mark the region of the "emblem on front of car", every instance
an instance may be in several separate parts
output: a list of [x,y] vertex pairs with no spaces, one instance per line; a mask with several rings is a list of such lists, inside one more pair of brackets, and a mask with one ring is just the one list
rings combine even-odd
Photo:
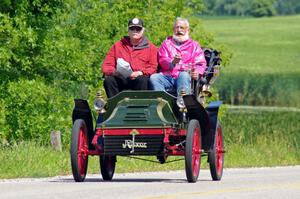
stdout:
[[130,133],[128,134],[135,135],[139,134],[138,130],[136,129],[132,129]]
[[138,130],[134,129],[131,129],[133,130],[129,133],[132,135],[132,140],[124,140],[124,144],[123,142],[122,147],[124,149],[128,148],[131,149],[130,153],[134,153],[134,149],[137,148],[147,148],[147,143],[145,142],[136,142],[135,140],[135,136],[139,134]]
[[124,140],[124,144],[123,142],[122,147],[123,148],[125,149],[126,148],[132,149],[137,148],[147,148],[147,143],[145,142],[135,142],[132,140]]

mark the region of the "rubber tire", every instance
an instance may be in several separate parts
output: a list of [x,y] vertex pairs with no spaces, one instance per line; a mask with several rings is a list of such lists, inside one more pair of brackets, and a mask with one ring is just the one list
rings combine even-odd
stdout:
[[73,125],[72,132],[71,145],[70,149],[71,163],[72,171],[74,180],[77,182],[83,182],[85,179],[87,171],[88,163],[88,154],[87,156],[88,150],[88,144],[87,129],[85,121],[81,119],[76,119]]
[[223,172],[224,160],[224,154],[223,135],[221,126],[218,121],[216,129],[214,142],[213,149],[208,155],[209,160],[210,170],[211,176],[214,181],[218,181],[221,180]]
[[156,156],[158,161],[161,163],[159,164],[163,164],[166,163],[167,158],[168,156],[164,154],[162,155],[158,155]]
[[106,181],[111,181],[113,177],[115,169],[116,163],[116,156],[100,156],[99,158],[100,164],[100,168],[103,180]]
[[195,183],[197,181],[200,170],[201,158],[201,129],[198,120],[193,119],[189,122],[188,126],[186,139],[185,148],[185,169],[186,173],[187,181],[191,183]]

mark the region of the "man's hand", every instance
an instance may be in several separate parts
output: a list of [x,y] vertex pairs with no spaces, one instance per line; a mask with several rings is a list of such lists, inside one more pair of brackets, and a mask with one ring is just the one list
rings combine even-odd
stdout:
[[143,73],[142,71],[134,71],[136,72],[132,72],[130,76],[130,79],[134,80],[135,79],[139,76],[144,74]]
[[121,77],[120,76],[122,75],[118,72],[120,71],[114,70],[116,71],[112,74],[115,76]]
[[181,55],[180,54],[176,54],[174,57],[172,62],[173,64],[174,65],[180,62],[181,58]]

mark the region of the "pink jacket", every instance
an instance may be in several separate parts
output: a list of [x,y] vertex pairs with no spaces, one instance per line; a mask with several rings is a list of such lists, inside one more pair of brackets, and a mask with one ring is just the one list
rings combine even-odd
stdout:
[[[200,46],[197,42],[191,39],[188,40],[182,44],[178,46],[172,38],[172,36],[167,37],[164,41],[159,49],[158,59],[161,67],[160,72],[161,72],[165,75],[172,75],[172,77],[177,78],[179,74],[180,71],[185,70],[189,67],[193,66],[192,67],[202,76],[206,68],[206,62],[203,51]],[[177,65],[176,63],[175,68],[172,63],[171,63],[176,53],[181,55],[181,60]],[[190,66],[187,65],[192,65]]]

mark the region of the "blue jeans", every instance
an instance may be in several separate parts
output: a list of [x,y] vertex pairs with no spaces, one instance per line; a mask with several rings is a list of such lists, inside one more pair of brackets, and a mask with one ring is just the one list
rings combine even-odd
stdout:
[[182,91],[183,91],[187,94],[191,94],[191,77],[189,73],[187,72],[180,72],[178,78],[174,78],[171,76],[166,76],[161,73],[156,73],[151,75],[150,78],[150,85],[153,90],[158,91],[170,91],[177,92],[177,96],[179,96],[181,92]]

